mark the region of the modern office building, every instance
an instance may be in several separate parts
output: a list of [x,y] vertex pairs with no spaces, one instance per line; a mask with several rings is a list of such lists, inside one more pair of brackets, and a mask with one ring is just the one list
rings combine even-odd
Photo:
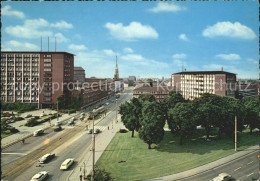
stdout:
[[74,82],[83,83],[85,82],[85,70],[81,67],[74,67]]
[[193,100],[194,99],[199,97],[204,93],[209,93],[218,95],[223,96],[230,96],[234,97],[235,96],[236,86],[236,74],[228,72],[222,71],[183,71],[185,72],[181,72],[172,74],[172,86],[176,87],[181,93],[185,99]]
[[31,52],[5,51],[1,53],[1,102],[11,103],[16,102],[37,104],[39,108],[51,107],[56,100],[57,96],[63,94],[66,96],[70,97],[71,93],[70,89],[73,89],[73,85],[74,63],[74,55],[70,53],[64,52]]

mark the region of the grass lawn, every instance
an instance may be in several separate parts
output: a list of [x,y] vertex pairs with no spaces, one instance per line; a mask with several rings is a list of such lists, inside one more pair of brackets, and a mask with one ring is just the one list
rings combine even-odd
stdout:
[[[98,161],[97,165],[109,172],[110,172],[112,177],[119,181],[126,180],[140,180],[159,177],[177,173],[200,166],[234,153],[234,144],[232,138],[228,138],[223,135],[221,139],[219,139],[215,136],[211,137],[212,141],[208,142],[204,141],[203,134],[204,136],[204,130],[199,130],[200,132],[197,136],[192,139],[184,139],[184,143],[181,147],[179,144],[179,139],[177,136],[173,136],[170,132],[165,132],[164,139],[159,145],[151,145],[153,149],[149,150],[147,145],[140,139],[135,131],[135,138],[131,138],[131,132],[125,133],[117,133],[104,152]],[[238,150],[242,150],[248,147],[259,143],[259,132],[254,132],[251,136],[247,130],[242,133],[238,133]],[[125,161],[126,162],[118,163],[121,161]]]
[[1,137],[2,139],[11,135],[15,133],[10,132],[10,130],[6,130],[8,131],[4,131],[2,132],[1,130]]

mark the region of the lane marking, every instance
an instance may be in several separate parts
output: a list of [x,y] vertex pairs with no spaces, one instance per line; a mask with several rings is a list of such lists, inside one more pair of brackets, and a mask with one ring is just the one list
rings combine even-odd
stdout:
[[240,167],[237,168],[233,171],[236,171],[242,168]]
[[254,172],[253,172],[250,174],[246,176],[248,177],[254,174]]
[[251,164],[255,161],[250,161],[252,162],[247,163],[247,165]]
[[28,155],[25,153],[2,153],[0,154],[7,155]]

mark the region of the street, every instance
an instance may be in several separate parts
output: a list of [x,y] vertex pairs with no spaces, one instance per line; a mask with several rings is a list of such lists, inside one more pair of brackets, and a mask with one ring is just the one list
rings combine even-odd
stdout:
[[252,181],[253,178],[258,179],[260,175],[259,176],[260,166],[260,160],[258,160],[257,156],[259,152],[260,151],[255,152],[247,155],[222,166],[220,166],[216,168],[194,176],[183,179],[181,179],[185,181],[192,180],[210,180],[217,176],[221,173],[227,173],[229,174],[236,179],[240,180],[241,181]]
[[[5,150],[5,154],[3,154],[2,165],[3,175],[6,175],[5,180],[18,180],[16,181],[30,180],[31,177],[37,173],[44,170],[48,171],[50,176],[48,180],[66,180],[74,169],[79,169],[79,165],[77,164],[86,153],[90,151],[89,147],[91,144],[91,134],[88,134],[85,128],[86,124],[83,120],[82,122],[78,120],[76,125],[73,127],[67,127],[62,132],[54,133],[52,128],[48,130],[45,135],[38,137],[32,137],[27,140],[28,145],[25,144],[21,146],[21,144],[16,144]],[[116,112],[114,108],[109,114],[108,112],[105,118],[95,121],[99,122],[96,127],[102,130],[107,129],[108,125],[113,132],[112,127],[111,121],[113,120],[115,125]],[[55,153],[55,158],[48,163],[43,165],[42,164],[40,168],[37,161],[41,156],[50,152]],[[68,158],[75,158],[75,163],[66,171],[61,171],[59,168],[62,162]],[[118,106],[122,103],[131,98],[132,94],[128,93],[122,94],[118,101]],[[96,140],[102,139],[102,132],[96,135]],[[18,153],[19,156],[15,155],[9,153]],[[90,121],[85,121],[88,123],[92,123],[91,119]],[[48,144],[46,141],[47,137],[49,142]],[[42,146],[45,141],[46,145]]]

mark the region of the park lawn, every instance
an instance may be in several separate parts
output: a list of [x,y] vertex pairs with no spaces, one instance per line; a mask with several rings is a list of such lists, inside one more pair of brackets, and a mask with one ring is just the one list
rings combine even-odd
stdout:
[[11,135],[13,134],[15,133],[13,133],[9,130],[5,131],[1,131],[1,137],[2,139]]
[[[149,150],[147,144],[140,140],[137,133],[135,131],[135,137],[131,138],[131,132],[125,133],[117,133],[104,152],[96,164],[110,173],[113,178],[119,181],[128,180],[140,180],[159,177],[173,174],[194,168],[216,160],[229,155],[235,153],[233,139],[222,136],[221,140],[214,136],[211,137],[212,141],[208,142],[207,143],[203,137],[203,132],[192,139],[185,139],[182,146],[179,145],[179,138],[167,131],[164,136],[164,140],[158,145],[152,145],[153,149]],[[259,143],[259,132],[254,132],[251,136],[247,130],[242,133],[238,133],[238,137],[239,145],[238,150],[242,150]],[[118,163],[121,161],[125,161],[126,162]]]

